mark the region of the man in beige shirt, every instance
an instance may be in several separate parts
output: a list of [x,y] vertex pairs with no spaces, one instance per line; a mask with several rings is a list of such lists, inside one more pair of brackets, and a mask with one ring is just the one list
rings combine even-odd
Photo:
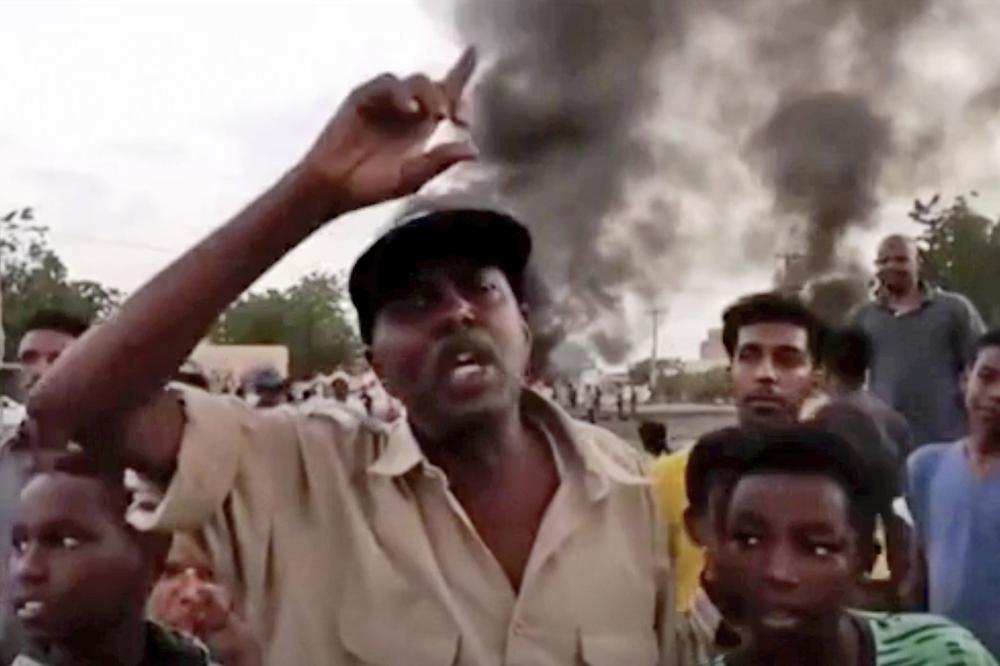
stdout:
[[573,420],[522,384],[532,342],[520,286],[530,249],[529,233],[513,219],[491,211],[451,210],[421,215],[392,230],[368,249],[352,270],[350,289],[372,365],[389,390],[404,403],[409,417],[386,432],[286,410],[253,411],[237,400],[189,390],[163,392],[162,385],[223,308],[279,258],[326,222],[345,212],[414,191],[436,174],[474,153],[461,143],[420,151],[440,120],[457,118],[458,100],[474,61],[467,55],[445,79],[380,77],[353,92],[301,163],[251,206],[160,274],[127,302],[113,320],[79,343],[34,392],[28,405],[39,444],[52,445],[75,433],[88,447],[139,471],[164,489],[161,501],[134,507],[132,522],[149,529],[202,529],[218,574],[232,585],[262,641],[266,664],[457,664],[463,666],[534,664],[676,664],[670,581],[653,504],[637,452],[603,430]]

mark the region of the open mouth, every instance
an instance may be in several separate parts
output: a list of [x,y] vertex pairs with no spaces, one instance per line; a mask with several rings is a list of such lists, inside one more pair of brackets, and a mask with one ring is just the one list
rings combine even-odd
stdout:
[[464,350],[451,355],[449,360],[445,365],[445,379],[449,387],[460,392],[469,392],[481,389],[495,372],[496,368],[488,354],[470,350]]
[[800,614],[785,610],[774,610],[763,613],[760,617],[760,622],[763,627],[775,631],[786,631],[793,630],[800,626],[803,622],[803,618]]
[[35,621],[42,617],[46,611],[46,605],[43,601],[30,599],[21,601],[15,602],[15,614],[18,619],[23,622],[30,622]]

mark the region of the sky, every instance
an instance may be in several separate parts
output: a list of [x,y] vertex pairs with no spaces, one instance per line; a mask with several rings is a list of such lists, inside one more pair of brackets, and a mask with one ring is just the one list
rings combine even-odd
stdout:
[[[5,1],[0,14],[0,210],[32,205],[38,222],[50,228],[50,243],[67,265],[72,279],[93,279],[128,292],[137,288],[170,260],[238,210],[294,164],[341,100],[355,85],[383,71],[442,73],[463,48],[450,28],[420,0],[330,0],[321,3],[171,2]],[[326,227],[267,273],[256,287],[288,285],[312,270],[345,271],[394,213],[392,203],[351,214]],[[739,294],[768,287],[770,271],[758,271],[734,280],[689,285],[661,303],[667,310],[659,339],[660,355],[694,357],[708,327],[716,325],[722,307]],[[904,229],[907,200],[885,201],[878,232]],[[634,316],[636,353],[648,351],[651,338],[641,316]]]

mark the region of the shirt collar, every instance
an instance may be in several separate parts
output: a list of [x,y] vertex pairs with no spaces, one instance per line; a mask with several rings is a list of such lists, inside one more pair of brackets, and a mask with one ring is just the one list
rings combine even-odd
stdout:
[[[938,293],[938,288],[923,280],[918,281],[918,289],[921,295],[921,305],[926,304],[932,301]],[[888,307],[888,295],[883,287],[880,285],[876,287],[873,296],[874,300],[880,305],[884,307]]]
[[[649,481],[635,460],[639,459],[638,451],[630,461],[630,447],[608,431],[575,421],[556,404],[529,388],[523,388],[521,399],[521,409],[527,420],[540,427],[552,444],[554,457],[562,476],[575,468],[582,469],[586,478],[587,494],[595,501],[608,493],[611,482],[626,485],[648,485]],[[384,445],[367,470],[372,474],[391,477],[403,476],[417,466],[430,465],[407,420],[402,420],[387,435]]]

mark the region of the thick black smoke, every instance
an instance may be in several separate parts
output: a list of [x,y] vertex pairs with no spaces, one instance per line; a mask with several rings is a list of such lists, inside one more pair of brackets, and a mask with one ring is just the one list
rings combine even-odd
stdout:
[[[961,191],[983,186],[974,179],[1000,173],[1000,160],[985,153],[991,143],[968,128],[995,108],[1000,49],[988,48],[1000,26],[1000,2],[987,6],[976,0],[689,0],[437,0],[452,3],[450,15],[462,41],[479,47],[484,63],[474,95],[474,133],[485,168],[476,187],[520,215],[533,228],[538,268],[548,284],[550,328],[583,340],[610,361],[617,361],[649,331],[644,319],[626,320],[622,297],[632,294],[637,305],[664,304],[678,290],[736,284],[748,274],[770,273],[779,253],[805,254],[804,279],[845,270],[855,286],[865,278],[852,269],[859,262],[845,245],[849,230],[880,222],[880,205],[886,196],[905,200],[973,174],[973,180],[956,182]],[[935,74],[935,66],[966,58],[966,77]],[[1000,123],[983,121],[975,125],[997,137]]]
[[851,226],[867,226],[876,201],[876,187],[891,144],[890,126],[888,121],[875,115],[864,97],[839,93],[822,93],[782,103],[754,139],[753,151],[775,193],[778,206],[801,217],[804,222],[805,240],[803,267],[809,279],[838,267],[838,246]]

